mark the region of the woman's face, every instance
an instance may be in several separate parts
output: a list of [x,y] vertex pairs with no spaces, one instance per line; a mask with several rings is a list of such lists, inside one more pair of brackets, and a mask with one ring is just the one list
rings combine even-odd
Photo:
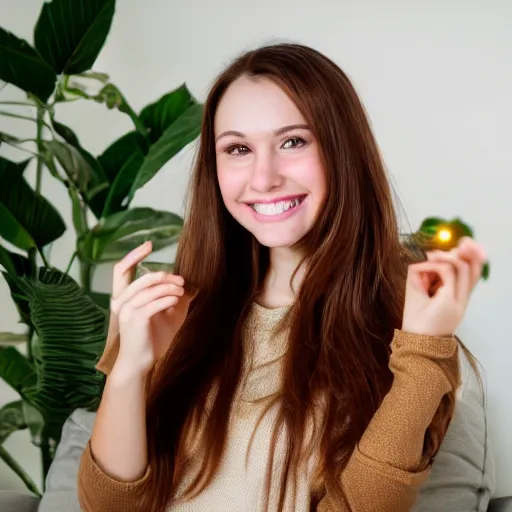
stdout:
[[326,180],[316,139],[293,101],[273,82],[265,78],[241,77],[228,88],[221,100],[216,112],[215,126],[217,174],[221,193],[226,207],[233,217],[263,245],[269,247],[291,247],[304,237],[311,229],[323,206],[326,193]]

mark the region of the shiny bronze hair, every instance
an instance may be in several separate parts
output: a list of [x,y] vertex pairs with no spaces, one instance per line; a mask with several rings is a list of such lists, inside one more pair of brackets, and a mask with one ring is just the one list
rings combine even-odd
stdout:
[[[191,183],[189,205],[177,255],[176,271],[198,291],[184,324],[155,375],[148,393],[148,442],[151,471],[143,493],[147,511],[162,512],[173,502],[188,461],[185,441],[202,421],[211,389],[217,390],[199,438],[200,474],[187,488],[187,496],[194,496],[212,481],[225,449],[228,420],[243,361],[242,328],[250,306],[261,285],[269,264],[269,251],[231,217],[223,203],[217,179],[214,121],[218,104],[229,85],[242,76],[272,80],[294,101],[317,139],[327,179],[328,195],[315,226],[302,242],[307,269],[295,301],[285,322],[289,330],[289,347],[283,362],[283,383],[281,391],[272,400],[279,411],[274,440],[281,425],[288,433],[279,509],[284,507],[285,485],[305,455],[305,425],[313,419],[313,405],[321,399],[323,415],[314,427],[319,460],[316,474],[329,494],[341,497],[340,474],[394,379],[388,366],[393,330],[401,327],[408,260],[401,245],[389,182],[363,106],[347,75],[329,59],[313,49],[298,44],[277,44],[251,51],[240,56],[218,77],[207,98],[197,159]],[[454,409],[454,393],[447,394],[426,434],[424,460],[427,465],[437,451]],[[273,476],[269,468],[267,486]]]

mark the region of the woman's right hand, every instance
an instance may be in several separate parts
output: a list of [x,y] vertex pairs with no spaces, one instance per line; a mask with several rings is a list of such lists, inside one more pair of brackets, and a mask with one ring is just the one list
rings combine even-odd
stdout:
[[146,242],[132,251],[114,266],[113,288],[109,329],[109,337],[119,335],[120,346],[115,368],[129,374],[145,376],[159,359],[164,356],[185,319],[193,296],[185,293],[183,277],[164,272],[150,272],[132,282],[137,264],[145,259],[152,251],[152,242]]

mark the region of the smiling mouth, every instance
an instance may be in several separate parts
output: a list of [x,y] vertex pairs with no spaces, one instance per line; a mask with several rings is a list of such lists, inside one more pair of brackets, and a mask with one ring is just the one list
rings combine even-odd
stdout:
[[271,216],[275,216],[280,215],[287,211],[297,207],[303,202],[306,196],[304,195],[292,199],[284,200],[279,201],[271,203],[258,203],[250,204],[249,206],[260,215]]

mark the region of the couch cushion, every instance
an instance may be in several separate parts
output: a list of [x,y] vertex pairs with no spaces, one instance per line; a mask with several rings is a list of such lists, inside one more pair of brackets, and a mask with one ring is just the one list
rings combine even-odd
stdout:
[[74,412],[64,425],[61,440],[57,448],[55,456],[46,479],[46,490],[41,501],[39,512],[81,512],[77,496],[77,487],[76,483],[81,455],[91,435],[95,417],[95,413],[79,409]]
[[462,355],[461,365],[463,384],[459,390],[457,404],[454,416],[440,450],[433,465],[431,476],[422,488],[413,512],[465,512],[469,511],[486,512],[495,485],[494,462],[487,433],[487,421],[485,403],[485,396],[482,392],[476,376],[469,366],[467,359]]

